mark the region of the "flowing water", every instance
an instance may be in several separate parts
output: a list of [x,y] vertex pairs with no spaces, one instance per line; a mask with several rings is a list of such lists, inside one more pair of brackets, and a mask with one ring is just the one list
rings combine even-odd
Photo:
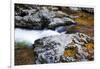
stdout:
[[49,36],[58,35],[59,35],[61,34],[57,32],[52,30],[29,30],[17,28],[15,30],[15,41],[18,42],[23,42],[24,41],[31,44],[34,44],[34,41],[41,38]]

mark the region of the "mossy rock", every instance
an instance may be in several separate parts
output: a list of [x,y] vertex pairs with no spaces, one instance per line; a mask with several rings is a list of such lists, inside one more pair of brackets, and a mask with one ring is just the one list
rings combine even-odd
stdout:
[[94,52],[94,44],[90,43],[86,43],[88,44],[85,44],[86,51],[90,54],[93,54]]
[[81,27],[79,26],[74,26],[69,28],[68,27],[67,33],[74,33],[78,32]]
[[93,49],[94,47],[95,46],[91,43],[87,43],[86,45],[85,43],[85,47],[88,49]]
[[68,47],[64,52],[64,56],[67,57],[74,57],[76,55],[77,51],[76,47]]
[[28,43],[24,41],[20,42],[15,42],[15,48],[27,48],[28,47]]

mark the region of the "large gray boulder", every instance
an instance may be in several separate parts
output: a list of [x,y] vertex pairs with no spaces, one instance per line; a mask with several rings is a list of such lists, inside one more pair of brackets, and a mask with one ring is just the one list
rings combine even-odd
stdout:
[[[85,44],[92,43],[93,45],[93,39],[86,35],[82,33],[77,33],[75,34],[64,34],[53,36],[45,37],[41,39],[36,40],[33,46],[34,47],[34,51],[36,55],[35,58],[36,59],[35,63],[37,64],[48,63],[52,63],[65,62],[80,61],[87,61],[89,60],[88,56],[91,54],[85,51],[87,48],[86,49]],[[70,56],[70,53],[72,54],[75,53],[75,55]],[[73,52],[70,52],[72,49],[72,51],[75,50],[75,52],[71,53]],[[92,52],[91,58],[93,58],[93,54]],[[66,55],[67,50],[68,52],[69,50],[69,54],[67,53]]]
[[49,29],[56,30],[54,29],[60,26],[68,26],[76,24],[74,21],[74,20],[71,19],[68,14],[64,13],[64,12],[57,9],[59,7],[48,7],[44,6],[46,7],[42,6],[36,6],[36,7],[32,5],[27,6],[29,5],[22,5],[18,4],[20,5],[15,5],[15,9],[16,7],[15,12],[15,27],[22,28],[30,29],[37,30],[41,30],[46,28]]

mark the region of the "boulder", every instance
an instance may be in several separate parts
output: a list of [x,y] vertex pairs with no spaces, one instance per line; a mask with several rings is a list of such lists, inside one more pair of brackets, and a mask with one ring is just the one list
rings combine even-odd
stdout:
[[60,11],[56,8],[58,7],[48,7],[40,6],[34,7],[36,6],[29,5],[29,8],[28,5],[25,5],[25,8],[24,5],[15,5],[15,27],[28,29],[39,30],[46,29],[44,28],[55,30],[55,28],[59,27],[60,26],[69,26],[75,24],[75,21],[70,18],[69,15],[68,15],[62,11]]
[[[77,33],[75,34],[62,34],[54,36],[45,37],[41,39],[36,40],[34,44],[33,44],[35,55],[36,53],[35,60],[36,60],[35,62],[36,64],[51,63],[66,62],[81,61],[87,61],[91,59],[93,60],[93,39],[86,35],[82,33]],[[91,49],[88,49],[88,44],[90,44],[89,47]],[[88,52],[90,51],[91,53]],[[86,46],[87,44],[87,48]]]

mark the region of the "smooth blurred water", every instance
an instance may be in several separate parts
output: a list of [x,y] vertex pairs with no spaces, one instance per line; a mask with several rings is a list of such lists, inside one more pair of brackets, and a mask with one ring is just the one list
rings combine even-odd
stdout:
[[15,30],[15,41],[19,42],[23,41],[27,42],[31,44],[34,44],[34,41],[41,38],[49,36],[58,35],[59,35],[61,34],[57,32],[52,30],[29,30],[17,28]]

